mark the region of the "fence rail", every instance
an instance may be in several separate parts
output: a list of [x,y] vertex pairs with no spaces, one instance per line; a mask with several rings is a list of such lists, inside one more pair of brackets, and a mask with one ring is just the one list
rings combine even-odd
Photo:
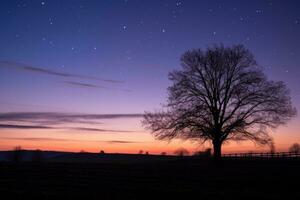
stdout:
[[242,158],[249,159],[279,159],[277,158],[284,159],[300,159],[300,152],[277,152],[275,153],[239,153],[223,154],[222,157],[226,159],[244,159]]

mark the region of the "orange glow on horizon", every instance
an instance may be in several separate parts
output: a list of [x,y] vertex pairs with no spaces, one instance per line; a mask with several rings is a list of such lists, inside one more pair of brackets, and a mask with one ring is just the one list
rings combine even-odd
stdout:
[[[140,120],[134,119],[120,119],[118,120],[107,120],[101,128],[106,128],[109,130],[129,130],[133,132],[119,132],[121,133],[109,132],[79,131],[58,129],[42,130],[32,130],[2,129],[0,132],[0,138],[1,142],[0,146],[0,150],[10,150],[19,145],[24,149],[35,149],[57,151],[62,151],[77,152],[81,151],[92,152],[99,152],[103,150],[107,153],[127,153],[136,154],[141,150],[144,152],[148,152],[151,154],[160,154],[165,151],[168,154],[173,154],[175,150],[182,147],[187,149],[192,154],[197,151],[202,151],[206,148],[211,148],[211,145],[207,144],[203,145],[193,142],[177,140],[170,142],[158,141],[154,139],[152,135],[144,130],[140,125]],[[297,133],[298,129],[298,124],[293,120],[288,126],[282,127],[275,131],[269,134],[274,137],[275,145],[277,151],[287,151],[290,145],[296,142],[300,143],[300,137]],[[259,146],[248,141],[239,143],[231,142],[222,146],[222,153],[247,152],[251,151],[256,152],[269,151],[269,146]],[[76,126],[76,124],[72,124],[72,126]]]

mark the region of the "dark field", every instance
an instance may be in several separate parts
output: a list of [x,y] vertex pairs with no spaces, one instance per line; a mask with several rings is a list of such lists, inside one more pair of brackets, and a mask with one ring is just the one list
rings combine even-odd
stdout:
[[4,199],[23,199],[27,198],[44,199],[149,199],[159,199],[165,197],[168,199],[172,197],[190,199],[226,198],[255,198],[280,199],[288,197],[293,197],[293,199],[300,199],[300,191],[299,187],[300,173],[300,162],[296,160],[246,161],[224,161],[221,166],[217,166],[210,160],[191,158],[178,158],[176,159],[156,160],[152,162],[129,162],[95,163],[73,162],[64,163],[60,162],[42,162],[38,163],[30,162],[22,162],[18,163],[6,162],[0,162],[0,195],[8,197]]

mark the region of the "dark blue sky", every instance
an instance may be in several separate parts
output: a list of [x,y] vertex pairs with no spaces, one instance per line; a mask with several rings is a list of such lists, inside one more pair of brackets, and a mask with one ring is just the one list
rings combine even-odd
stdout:
[[[180,66],[179,57],[186,50],[193,48],[203,48],[216,43],[223,43],[224,45],[243,44],[252,51],[260,65],[265,67],[265,71],[270,78],[287,82],[292,91],[293,99],[299,109],[300,101],[298,85],[300,54],[300,1],[294,1],[135,1],[131,0],[113,1],[66,1],[53,0],[49,1],[28,0],[18,1],[9,0],[1,1],[0,16],[1,35],[0,40],[0,60],[2,64],[0,78],[1,100],[0,105],[1,111],[60,110],[80,112],[115,113],[138,113],[157,107],[164,101],[166,88],[168,86],[167,73]],[[63,73],[97,77],[97,78],[121,81],[121,83],[115,83],[84,78],[59,76],[22,69],[21,64]]]

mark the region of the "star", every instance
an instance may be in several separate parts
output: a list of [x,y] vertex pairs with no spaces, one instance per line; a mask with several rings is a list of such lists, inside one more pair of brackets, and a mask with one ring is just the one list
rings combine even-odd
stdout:
[[216,36],[216,31],[214,31],[213,34],[213,36]]
[[42,0],[41,5],[44,6],[45,4],[44,0],[43,2]]
[[49,18],[49,24],[52,25],[53,25],[53,21],[52,18]]
[[165,33],[167,31],[164,29],[162,29],[162,33]]
[[182,5],[182,2],[177,2],[176,5],[178,7]]
[[258,8],[255,12],[257,13],[255,14],[262,14],[263,11],[259,9]]
[[127,28],[127,26],[125,24],[123,27],[123,30],[126,30]]

